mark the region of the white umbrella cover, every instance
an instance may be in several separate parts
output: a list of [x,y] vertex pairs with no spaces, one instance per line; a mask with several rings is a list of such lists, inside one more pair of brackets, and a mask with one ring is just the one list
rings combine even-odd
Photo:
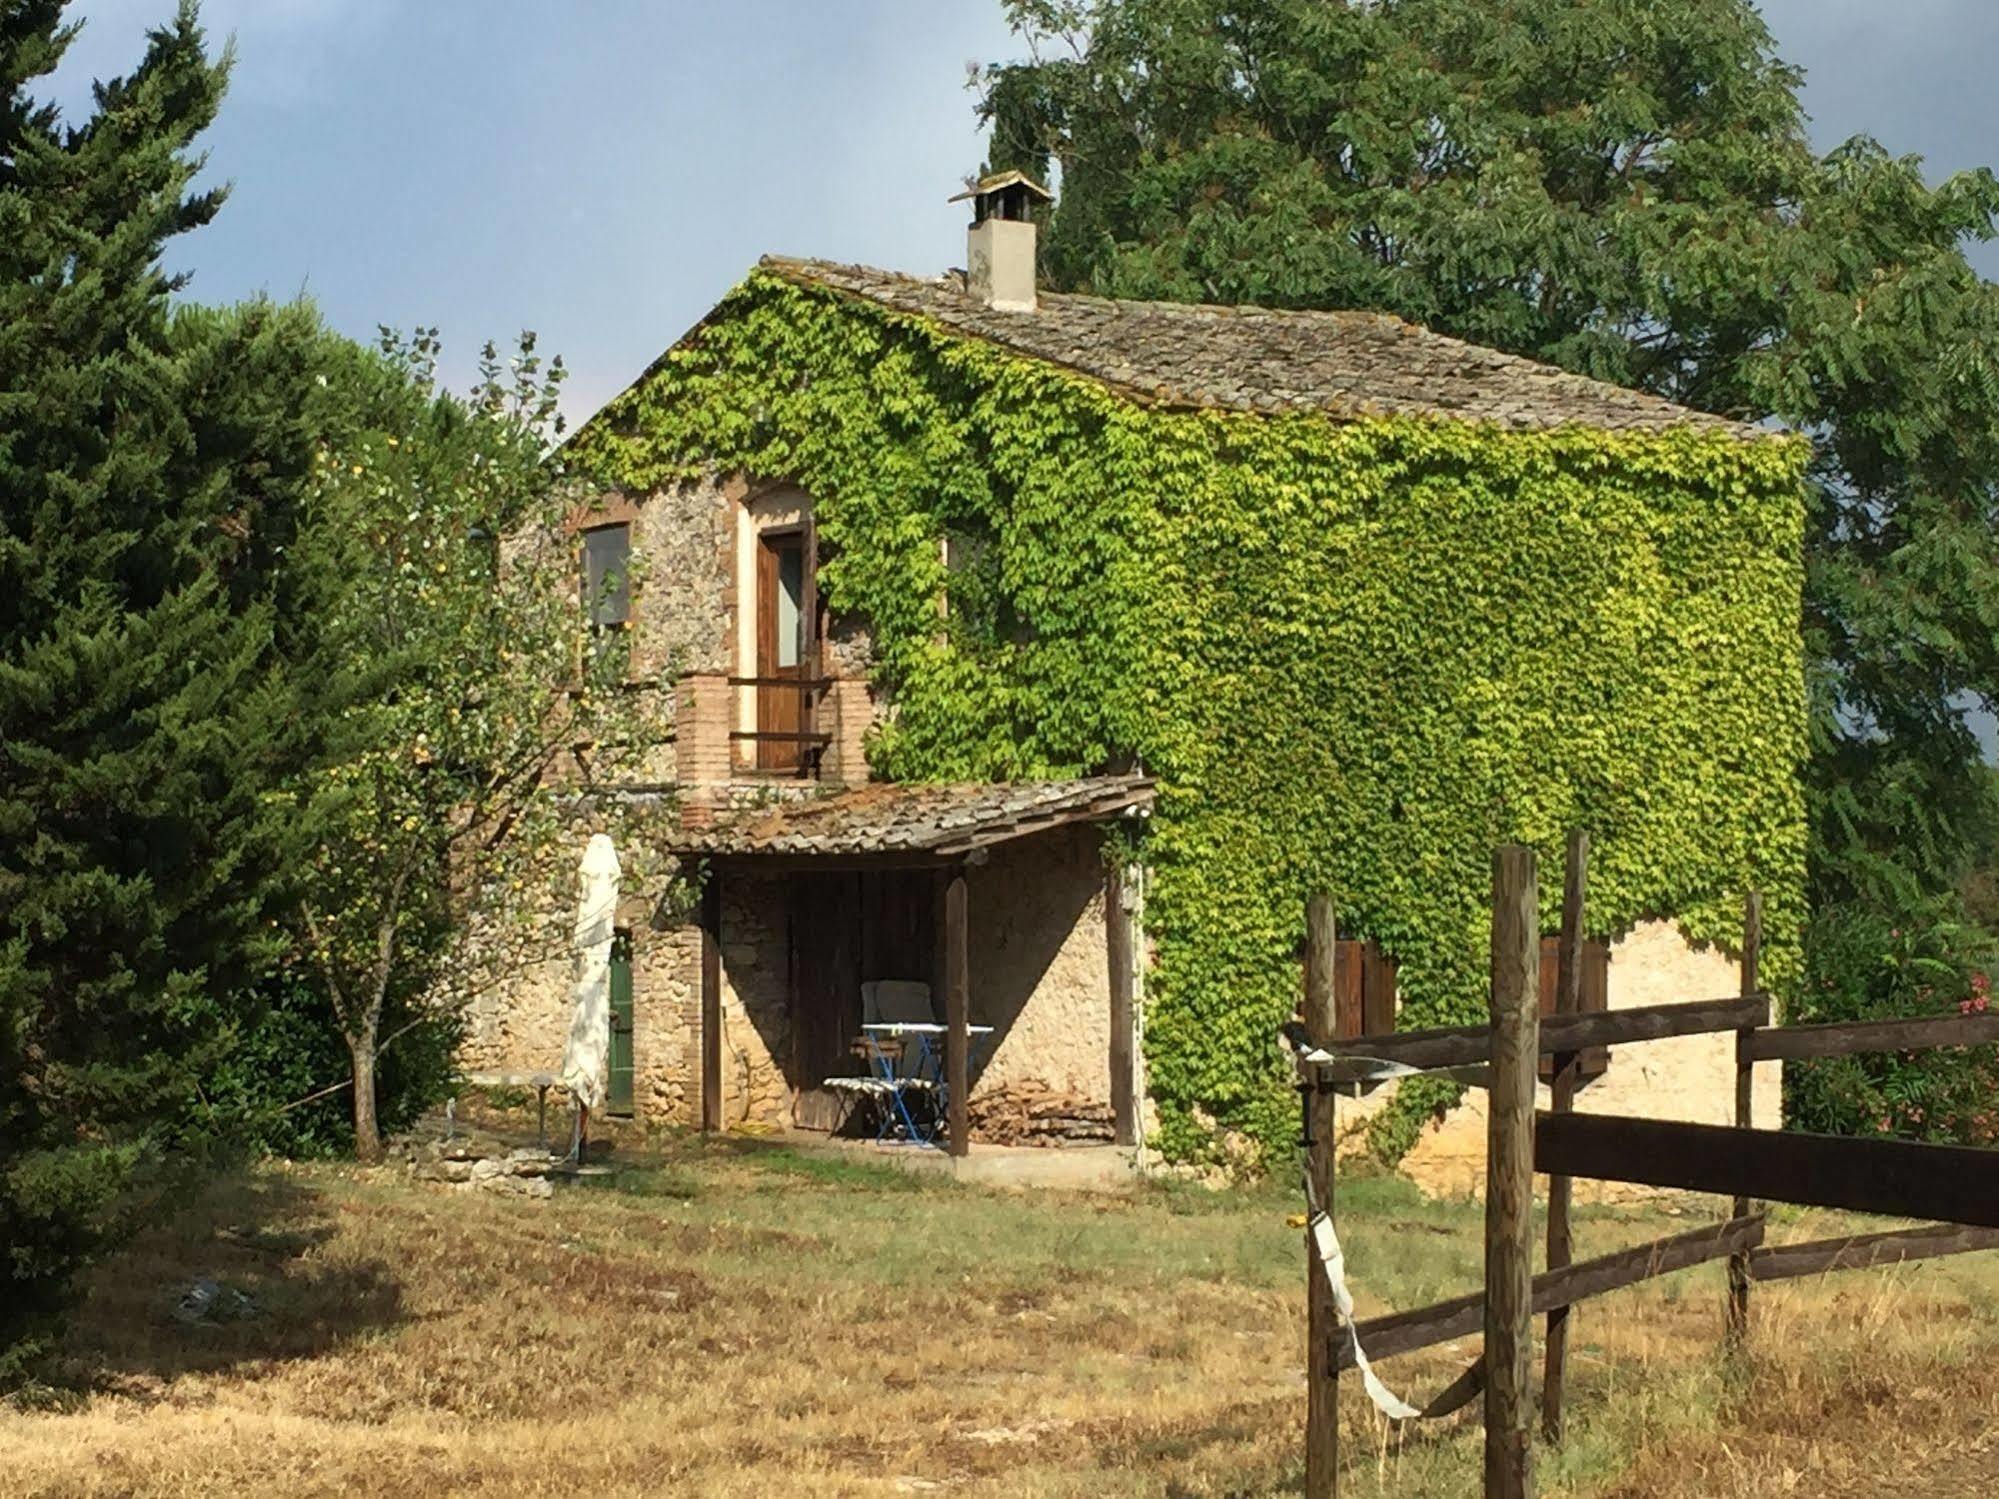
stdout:
[[578,974],[572,990],[574,1009],[564,1054],[562,1080],[581,1105],[594,1111],[603,1104],[609,1040],[609,968],[622,869],[610,836],[598,832],[590,837],[579,867],[580,896],[574,935]]

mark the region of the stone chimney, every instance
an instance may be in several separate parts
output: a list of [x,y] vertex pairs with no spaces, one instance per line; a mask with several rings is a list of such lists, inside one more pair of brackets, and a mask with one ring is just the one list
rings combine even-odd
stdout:
[[998,311],[1025,312],[1036,311],[1036,272],[1037,230],[1032,214],[1036,202],[1052,202],[1053,194],[1017,170],[982,178],[975,187],[950,201],[972,201],[974,216],[968,232],[967,284],[969,293],[986,306]]

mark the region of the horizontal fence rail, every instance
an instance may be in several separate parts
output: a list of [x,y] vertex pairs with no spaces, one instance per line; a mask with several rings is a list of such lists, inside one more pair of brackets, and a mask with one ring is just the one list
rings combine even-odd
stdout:
[[[1480,1354],[1422,1409],[1404,1408],[1370,1381],[1369,1395],[1393,1419],[1442,1416],[1484,1397],[1486,1499],[1524,1499],[1533,1492],[1527,1362],[1534,1318],[1550,1315],[1541,1402],[1543,1438],[1562,1441],[1563,1367],[1570,1309],[1581,1301],[1703,1263],[1728,1261],[1727,1346],[1739,1351],[1747,1335],[1751,1284],[1999,1248],[1999,1151],[1897,1140],[1800,1134],[1752,1127],[1755,1063],[1999,1044],[1999,1014],[1964,1014],[1772,1028],[1772,1006],[1759,981],[1763,901],[1745,892],[1738,996],[1606,1012],[1586,1001],[1583,924],[1588,836],[1577,831],[1569,836],[1560,938],[1540,935],[1534,850],[1514,845],[1494,851],[1489,1023],[1409,1032],[1387,1031],[1388,1006],[1366,1004],[1370,975],[1380,987],[1382,956],[1357,940],[1337,941],[1328,894],[1309,901],[1304,1023],[1283,1027],[1297,1065],[1308,1159],[1307,1214],[1333,1211],[1335,1088],[1416,1072],[1482,1082],[1492,1089],[1487,1110],[1484,1290],[1334,1330],[1327,1316],[1330,1259],[1322,1262],[1315,1230],[1306,1236],[1311,1308],[1307,1349],[1307,1499],[1331,1499],[1338,1465],[1337,1380],[1361,1350],[1378,1359],[1482,1335]],[[1733,1033],[1734,1124],[1722,1126],[1573,1112],[1584,1054],[1620,1045]],[[1733,1198],[1727,1221],[1574,1264],[1566,1214],[1568,1182],[1576,1177]],[[1930,1221],[1909,1228],[1766,1246],[1763,1204],[1769,1201]],[[1529,1276],[1533,1173],[1550,1177],[1546,1270]],[[1346,987],[1360,997],[1335,1024],[1336,967],[1357,966]],[[1553,1081],[1553,1112],[1533,1110],[1537,1054],[1542,1082]]]
[[1863,1139],[1682,1123],[1620,1116],[1540,1113],[1536,1118],[1534,1170],[1640,1185],[1999,1228],[1999,1151],[1883,1139]]
[[1750,1255],[1750,1275],[1753,1280],[1770,1281],[1842,1270],[1876,1267],[1999,1247],[1999,1229],[1940,1224],[1910,1229],[1759,1248]]
[[[1649,1006],[1607,1012],[1559,1014],[1540,1019],[1538,1051],[1551,1055],[1686,1036],[1746,1030],[1768,1024],[1771,1004],[1766,994]],[[1387,1062],[1422,1070],[1452,1069],[1482,1065],[1490,1058],[1490,1027],[1473,1025],[1354,1038],[1331,1047],[1333,1060],[1301,1063],[1323,1085],[1362,1081],[1371,1075],[1374,1062]]]
[[[1765,1221],[1760,1214],[1716,1224],[1545,1272],[1533,1278],[1532,1311],[1535,1315],[1755,1247],[1762,1242]],[[1371,1319],[1356,1325],[1359,1342],[1371,1359],[1385,1358],[1479,1333],[1483,1325],[1484,1297],[1478,1292],[1424,1308]],[[1339,1367],[1352,1367],[1352,1340],[1343,1340],[1339,1346]]]
[[1890,1020],[1789,1026],[1757,1031],[1745,1042],[1753,1061],[1793,1060],[1999,1042],[1999,1013]]

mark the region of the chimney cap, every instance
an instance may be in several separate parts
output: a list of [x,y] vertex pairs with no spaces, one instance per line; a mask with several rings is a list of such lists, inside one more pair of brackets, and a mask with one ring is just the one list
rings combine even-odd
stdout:
[[973,187],[950,198],[951,203],[969,200],[974,202],[974,223],[981,223],[992,218],[1011,220],[1031,220],[1033,199],[1051,203],[1054,197],[1052,192],[1019,170],[1010,170],[981,178]]
[[992,194],[1012,185],[1020,185],[1044,201],[1053,201],[1054,195],[1049,189],[1035,181],[1025,173],[1017,169],[989,175],[978,179],[975,185],[963,192],[952,196],[948,201],[953,202],[965,201]]

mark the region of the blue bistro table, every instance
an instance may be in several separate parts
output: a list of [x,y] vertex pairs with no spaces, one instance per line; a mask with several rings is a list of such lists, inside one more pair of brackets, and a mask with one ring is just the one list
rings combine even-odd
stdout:
[[[939,1148],[936,1137],[948,1115],[948,1083],[943,1075],[945,1026],[937,1023],[872,1023],[862,1026],[871,1068],[885,1102],[876,1139],[885,1144],[895,1139],[930,1148]],[[968,1065],[976,1065],[984,1045],[995,1032],[992,1026],[968,1026]],[[919,1123],[908,1105],[911,1094],[929,1099],[927,1128]],[[891,1049],[885,1042],[900,1043]]]

